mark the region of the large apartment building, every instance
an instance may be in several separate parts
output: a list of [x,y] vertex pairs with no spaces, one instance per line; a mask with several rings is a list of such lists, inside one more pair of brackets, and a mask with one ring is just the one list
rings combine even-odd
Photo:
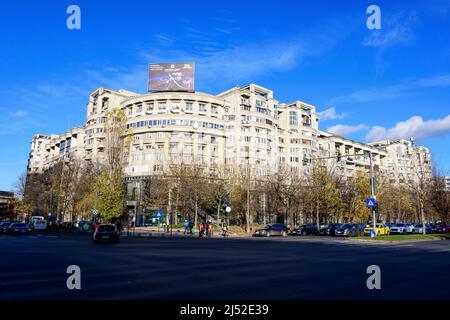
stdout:
[[450,176],[444,176],[444,180],[445,188],[446,191],[450,192]]
[[[358,171],[368,172],[372,163],[376,172],[387,175],[398,182],[413,178],[413,169],[420,167],[431,174],[430,154],[427,148],[413,146],[412,142],[407,140],[387,141],[365,144],[319,130],[319,117],[314,106],[300,101],[282,103],[274,99],[273,91],[255,84],[242,87],[237,86],[217,95],[198,92],[161,92],[140,94],[124,90],[114,90],[100,88],[90,94],[87,106],[86,124],[72,129],[61,135],[48,135],[38,134],[33,137],[28,165],[28,173],[41,172],[62,160],[78,159],[85,163],[99,164],[105,160],[106,139],[106,115],[114,108],[121,108],[127,117],[127,134],[132,141],[124,152],[126,160],[125,173],[129,181],[151,175],[167,172],[172,164],[182,163],[199,165],[212,172],[221,166],[234,171],[241,166],[251,169],[254,176],[262,176],[278,170],[280,166],[290,167],[292,174],[307,175],[311,169],[312,158],[323,157],[329,166],[335,166],[342,175],[351,176]],[[339,154],[341,161],[336,161]]]
[[387,155],[386,166],[387,164],[386,176],[392,183],[407,183],[410,181],[416,181],[419,179],[430,177],[432,173],[431,158],[429,149],[422,146],[414,146],[414,142],[412,138],[411,140],[400,139],[398,140],[386,140],[370,143],[369,145],[385,151]]

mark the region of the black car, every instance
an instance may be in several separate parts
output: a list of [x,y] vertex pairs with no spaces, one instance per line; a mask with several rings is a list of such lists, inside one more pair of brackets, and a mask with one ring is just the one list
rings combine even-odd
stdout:
[[26,223],[13,223],[6,229],[6,233],[11,234],[28,234],[32,231]]
[[3,222],[0,222],[0,233],[6,233],[7,230],[10,225],[14,223],[12,222],[7,221]]
[[287,236],[288,234],[288,229],[286,225],[279,223],[274,223],[276,224],[272,224],[268,225],[261,229],[256,230],[253,236],[257,237],[258,236],[263,236],[267,237],[276,236]]
[[330,223],[332,224],[322,225],[319,230],[319,235],[325,235],[334,236],[335,234],[335,230],[341,226],[343,224],[335,223]]
[[119,242],[120,234],[115,225],[111,224],[102,224],[98,226],[98,227],[94,232],[93,237],[93,241],[94,243],[98,243],[102,241],[109,241],[114,243],[118,243]]
[[344,236],[348,237],[357,236],[363,236],[364,232],[365,224],[357,224],[352,223],[348,224],[344,224],[339,227],[335,230],[335,236]]
[[311,235],[316,235],[318,234],[318,230],[316,224],[304,224],[306,225],[301,225],[293,230],[291,233],[291,235],[304,235],[302,236]]

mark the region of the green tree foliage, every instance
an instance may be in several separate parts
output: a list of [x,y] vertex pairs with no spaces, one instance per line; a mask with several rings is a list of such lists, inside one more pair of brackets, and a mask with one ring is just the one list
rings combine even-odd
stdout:
[[99,216],[108,221],[112,221],[117,218],[119,218],[123,215],[126,205],[126,191],[123,174],[119,172],[118,173],[110,174],[104,172],[99,175],[97,182],[97,196],[96,207],[99,213]]

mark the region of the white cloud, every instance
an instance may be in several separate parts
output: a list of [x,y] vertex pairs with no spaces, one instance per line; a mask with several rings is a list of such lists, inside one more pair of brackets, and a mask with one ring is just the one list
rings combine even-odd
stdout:
[[349,125],[343,125],[339,124],[328,128],[327,129],[328,132],[341,136],[347,136],[360,131],[365,131],[369,129],[369,126],[365,125],[366,124],[361,124],[353,126]]
[[412,137],[418,140],[439,136],[445,134],[450,133],[450,114],[443,118],[425,121],[419,116],[414,116],[404,121],[400,121],[390,128],[386,128],[379,126],[373,126],[366,136],[366,141],[370,142],[387,139],[399,139],[401,138],[408,139]]
[[410,95],[422,88],[434,88],[450,86],[450,74],[441,74],[426,78],[405,81],[389,86],[385,87],[361,90],[345,95],[333,98],[327,103],[335,104],[339,104],[355,102],[369,102],[387,100]]
[[413,43],[416,38],[413,31],[413,27],[418,23],[418,16],[412,12],[407,15],[403,14],[399,14],[395,16],[383,16],[383,10],[382,12],[382,28],[379,30],[370,30],[370,36],[363,41],[363,46],[373,47],[383,49],[397,45],[408,45]]
[[346,113],[337,114],[335,107],[331,107],[320,112],[318,112],[318,114],[321,118],[321,120],[328,120],[343,119],[346,115]]
[[16,110],[18,111],[10,112],[8,114],[9,116],[15,118],[20,118],[24,117],[28,115],[28,113],[22,110]]

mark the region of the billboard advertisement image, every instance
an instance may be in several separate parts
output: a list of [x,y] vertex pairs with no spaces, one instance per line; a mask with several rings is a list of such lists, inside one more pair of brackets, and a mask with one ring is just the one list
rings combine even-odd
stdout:
[[187,91],[191,92],[195,91],[194,83],[195,67],[194,63],[162,63],[158,64],[149,64],[149,91]]

